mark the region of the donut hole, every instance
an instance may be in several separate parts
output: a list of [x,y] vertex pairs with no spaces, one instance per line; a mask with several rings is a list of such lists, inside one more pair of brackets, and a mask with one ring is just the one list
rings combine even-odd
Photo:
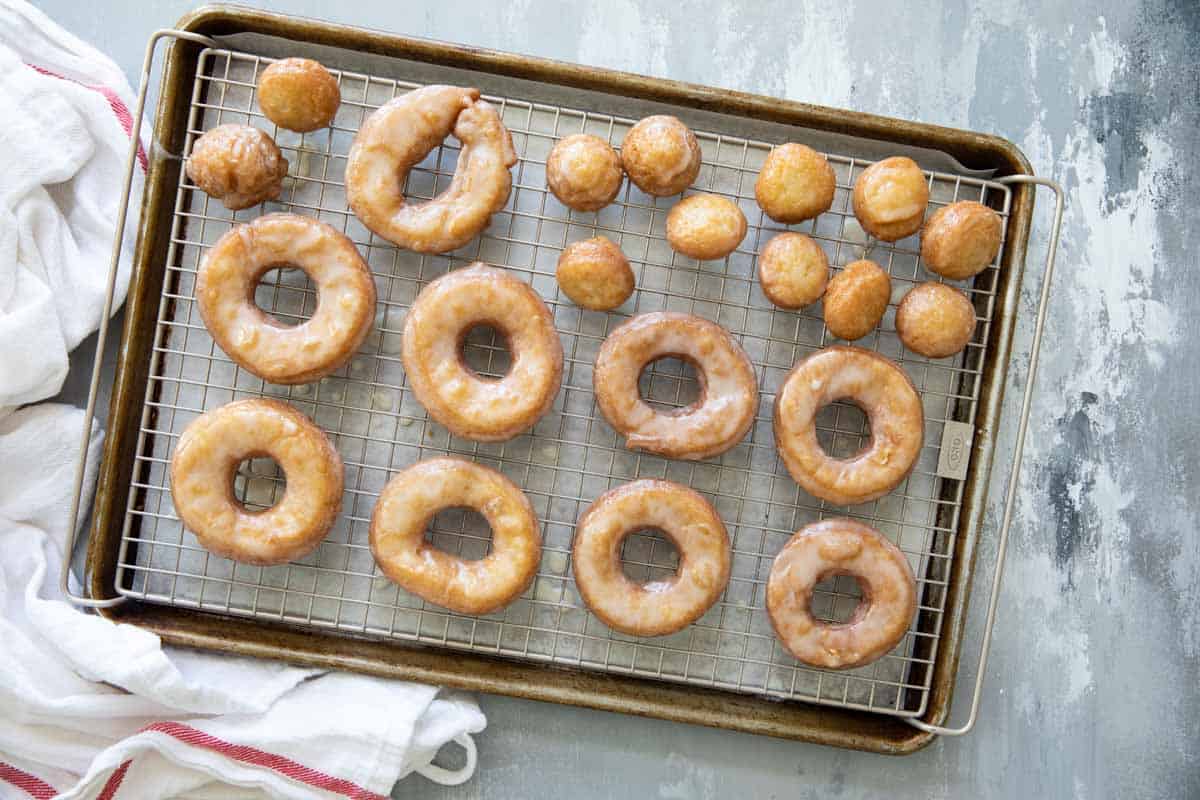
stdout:
[[485,518],[473,508],[456,506],[444,509],[435,514],[426,531],[426,541],[436,548],[459,557],[466,561],[474,561],[483,559],[490,553],[492,544],[491,529]]
[[644,402],[661,413],[683,413],[700,403],[703,392],[701,374],[694,363],[687,359],[668,356],[653,360],[643,367],[638,379],[639,395]]
[[256,456],[243,460],[238,466],[233,475],[233,497],[246,511],[253,512],[264,511],[276,505],[284,496],[286,489],[286,475],[278,463],[274,459],[264,456]]
[[457,138],[451,135],[435,148],[420,162],[409,171],[401,188],[405,197],[417,202],[429,201],[449,188],[455,172],[461,150],[461,143]]
[[855,575],[832,573],[823,576],[814,587],[809,603],[809,612],[816,619],[831,625],[843,625],[852,622],[864,599],[863,585]]
[[824,452],[833,459],[850,459],[865,451],[869,445],[871,436],[869,418],[863,409],[850,400],[839,400],[822,408],[816,416],[816,434],[818,442]]
[[671,579],[677,572],[679,564],[679,551],[669,537],[661,529],[651,528],[634,531],[626,536],[621,543],[620,556],[623,573],[631,582],[642,585]]
[[489,380],[500,380],[511,370],[512,356],[508,340],[501,330],[487,323],[480,323],[472,326],[463,333],[460,343],[460,352],[463,363],[478,377]]
[[317,288],[303,269],[290,265],[280,265],[271,268],[263,274],[255,288],[253,298],[255,304],[262,313],[281,326],[292,327],[305,323],[315,314],[318,302]]

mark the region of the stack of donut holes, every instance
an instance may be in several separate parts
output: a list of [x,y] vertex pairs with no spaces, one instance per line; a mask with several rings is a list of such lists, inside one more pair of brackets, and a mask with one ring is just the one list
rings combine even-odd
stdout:
[[[290,213],[270,213],[236,225],[210,248],[196,276],[196,304],[216,344],[240,367],[272,384],[314,382],[344,366],[369,333],[376,306],[374,279],[356,247],[343,233],[317,220]],[[209,551],[240,561],[268,566],[301,558],[320,544],[341,509],[344,465],[330,439],[304,414],[276,399],[246,399],[204,413],[185,428],[171,457],[171,489],[177,515]],[[528,430],[553,406],[562,379],[563,353],[551,312],[532,287],[502,269],[477,262],[433,280],[420,292],[404,320],[401,357],[410,388],[431,417],[458,437],[479,442],[506,441]],[[373,234],[419,253],[449,253],[473,240],[508,200],[517,153],[497,110],[474,89],[434,84],[398,96],[368,116],[354,139],[344,172],[348,207]],[[438,457],[411,464],[386,484],[371,516],[369,545],[382,574],[428,602],[465,614],[490,614],[522,595],[537,573],[541,550],[540,522],[522,490],[494,469],[456,457]],[[708,612],[727,588],[731,565],[730,538],[716,509],[698,492],[667,480],[636,480],[605,491],[580,516],[572,546],[573,575],[583,601],[608,627],[635,636],[662,636],[679,631]],[[600,345],[592,374],[597,409],[631,449],[687,461],[716,457],[736,446],[753,426],[759,400],[757,376],[747,354],[727,329],[695,315],[665,311],[634,315],[612,331]],[[782,464],[805,492],[839,507],[870,502],[897,487],[912,470],[923,443],[923,410],[914,385],[896,364],[872,351],[840,344],[815,352],[794,365],[776,395],[773,428]],[[843,516],[804,525],[774,560],[764,597],[780,643],[802,663],[829,669],[857,668],[891,651],[906,634],[917,606],[915,579],[906,557],[879,531]],[[654,114],[631,127],[617,151],[601,138],[583,132],[559,139],[545,161],[549,191],[571,211],[594,213],[615,200],[625,179],[652,198],[680,195],[698,178],[702,154],[696,135],[677,117]],[[921,231],[921,256],[928,270],[950,280],[968,279],[993,263],[1002,241],[1000,217],[979,202],[944,205],[925,222],[926,175],[908,158],[890,158],[866,168],[854,185],[853,209],[865,232],[888,243]],[[826,253],[811,236],[786,230],[769,241],[757,258],[763,294],[781,309],[801,309],[822,299],[829,331],[847,342],[866,336],[883,317],[892,293],[888,274],[868,259],[851,262],[831,278]],[[197,139],[185,169],[195,186],[236,212],[279,197],[289,164],[271,135],[251,126],[221,125]],[[764,214],[783,225],[797,225],[831,209],[837,177],[825,157],[800,143],[772,149],[759,174],[754,195]],[[258,102],[267,121],[302,134],[330,125],[340,104],[337,79],[318,62],[291,57],[271,64],[258,78]],[[896,329],[909,350],[942,359],[963,349],[974,332],[974,310],[962,291],[932,281],[910,290],[896,310]],[[603,312],[621,307],[635,291],[634,273],[617,243],[599,236],[564,246],[556,275],[562,293],[582,308]],[[715,194],[693,194],[676,201],[666,217],[666,240],[677,253],[700,260],[724,259],[743,242],[748,221],[738,204]],[[268,269],[298,267],[316,284],[317,312],[298,326],[284,326],[254,305],[254,289]],[[437,512],[458,506],[478,510],[492,527],[492,550],[481,560],[467,561],[429,545],[425,531]],[[863,451],[848,459],[833,458],[816,441],[816,416],[838,399],[857,403],[869,418],[872,439]],[[684,360],[698,373],[699,397],[687,407],[665,411],[642,400],[637,381],[650,362],[669,357]],[[624,574],[619,553],[626,536],[645,530],[661,531],[677,548],[680,566],[669,578],[639,585]],[[276,460],[288,478],[283,498],[264,512],[249,511],[233,495],[233,477],[241,461],[262,455]],[[403,195],[406,175],[450,134],[463,144],[454,177],[445,192],[422,204]],[[843,573],[859,580],[863,598],[849,622],[834,624],[813,617],[810,599],[818,582]],[[498,330],[512,355],[511,369],[498,381],[479,375],[462,360],[463,339],[478,325]]]

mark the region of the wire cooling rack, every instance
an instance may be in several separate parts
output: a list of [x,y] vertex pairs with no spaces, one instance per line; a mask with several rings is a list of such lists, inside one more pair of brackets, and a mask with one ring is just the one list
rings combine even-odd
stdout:
[[[151,602],[290,623],[321,631],[384,638],[905,716],[923,714],[931,683],[962,496],[963,482],[937,474],[944,423],[973,420],[998,279],[995,263],[966,286],[980,320],[972,343],[956,358],[932,361],[903,350],[893,328],[895,303],[914,284],[934,278],[921,268],[915,238],[888,245],[868,240],[849,209],[852,182],[870,162],[828,153],[839,187],[832,210],[793,229],[813,235],[837,269],[866,254],[891,273],[894,300],[878,330],[857,343],[897,360],[921,392],[926,420],[926,442],[912,475],[887,497],[849,509],[830,506],[799,489],[777,458],[770,420],[776,391],[794,361],[834,341],[824,327],[819,305],[796,312],[774,309],[755,280],[755,253],[782,227],[765,218],[754,201],[753,184],[771,143],[697,129],[705,157],[694,191],[719,193],[739,203],[751,224],[741,247],[723,261],[698,262],[672,252],[664,238],[665,217],[675,198],[649,198],[627,183],[615,203],[596,213],[563,208],[545,188],[544,161],[556,139],[582,130],[618,145],[634,120],[511,97],[489,96],[512,133],[519,157],[511,199],[478,240],[447,256],[422,255],[397,248],[367,231],[347,209],[342,179],[350,142],[367,113],[418,84],[337,70],[343,103],[331,128],[302,136],[276,128],[260,114],[255,97],[256,78],[272,59],[212,48],[202,53],[192,96],[185,158],[198,135],[221,123],[248,123],[272,132],[291,164],[282,198],[261,208],[232,213],[180,177],[169,256],[116,579],[118,593]],[[354,241],[374,271],[379,296],[374,331],[349,364],[320,383],[291,387],[266,384],[228,360],[206,332],[194,302],[194,276],[207,248],[234,224],[278,209],[313,216],[341,229]],[[332,437],[347,466],[343,512],[318,550],[296,563],[264,569],[210,555],[178,521],[169,492],[168,465],[179,432],[201,413],[242,397],[280,397],[312,417]],[[551,307],[565,350],[563,385],[552,410],[528,433],[505,443],[483,444],[457,439],[429,418],[409,390],[399,357],[403,316],[421,288],[439,275],[476,259],[504,267],[527,279]],[[367,543],[370,516],[378,494],[392,474],[419,460],[450,452],[499,469],[524,489],[543,524],[544,555],[531,589],[506,609],[484,617],[462,616],[424,602],[389,582],[374,565]],[[712,502],[727,526],[733,546],[732,578],[721,600],[698,622],[671,636],[643,640],[612,632],[587,611],[571,578],[570,545],[574,524],[593,499],[612,487],[643,476],[666,478],[694,487]],[[591,386],[594,357],[606,334],[631,314],[664,309],[696,313],[729,329],[753,360],[761,395],[755,425],[742,443],[716,459],[686,463],[628,451],[596,410]],[[900,645],[871,665],[843,673],[807,668],[777,644],[764,608],[764,587],[774,556],[800,525],[831,515],[849,515],[877,527],[904,551],[919,582],[920,611]],[[638,289],[617,313],[583,311],[560,294],[552,273],[565,244],[599,234],[618,242],[634,266]],[[314,313],[316,292],[299,269],[269,272],[255,293],[258,306],[286,323],[297,323]],[[428,534],[436,546],[472,559],[487,553],[490,533],[481,516],[455,509],[437,515]],[[1003,184],[943,173],[928,173],[932,209],[960,199],[980,200],[999,211],[1007,229],[1011,193]],[[689,365],[667,358],[651,365],[641,377],[644,397],[667,408],[689,404],[698,389]],[[673,572],[678,555],[661,535],[643,531],[627,538],[621,554],[630,577],[643,581]],[[856,453],[870,434],[861,411],[837,402],[818,416],[818,438],[834,456]],[[234,492],[249,509],[268,508],[281,494],[286,479],[271,460],[255,458],[240,467]],[[458,146],[451,138],[410,174],[407,196],[427,199],[449,185]],[[812,610],[823,619],[847,620],[860,597],[856,581],[842,576],[819,585]],[[503,375],[509,358],[501,338],[483,327],[467,336],[463,356],[484,375]]]

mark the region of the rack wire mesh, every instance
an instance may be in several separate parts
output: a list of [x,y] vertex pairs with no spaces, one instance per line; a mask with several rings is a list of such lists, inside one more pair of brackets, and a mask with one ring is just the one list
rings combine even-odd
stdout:
[[[753,184],[771,143],[697,129],[704,155],[701,173],[692,190],[722,194],[740,205],[751,224],[743,244],[725,260],[698,262],[672,252],[664,238],[665,216],[675,199],[647,197],[627,182],[615,203],[595,213],[572,212],[545,189],[544,161],[555,141],[574,132],[591,132],[617,146],[634,119],[512,97],[486,96],[500,111],[520,156],[509,201],[478,240],[447,256],[422,255],[398,248],[368,232],[347,209],[342,179],[350,141],[368,113],[417,83],[335,70],[343,105],[330,129],[301,135],[276,128],[260,114],[255,98],[256,79],[272,58],[209,48],[199,58],[184,158],[201,132],[229,122],[255,125],[272,133],[292,165],[281,199],[264,207],[232,213],[180,177],[133,484],[124,521],[116,591],[140,600],[294,624],[321,631],[385,638],[903,716],[922,715],[931,684],[964,485],[936,472],[944,422],[973,420],[997,287],[997,263],[964,287],[977,310],[978,327],[964,354],[935,362],[903,350],[894,331],[895,302],[911,287],[927,279],[914,238],[887,245],[867,239],[850,210],[850,187],[869,162],[830,153],[838,188],[832,210],[799,226],[779,226],[763,215],[754,200]],[[876,501],[845,510],[813,498],[796,485],[777,458],[770,420],[775,393],[794,361],[832,342],[817,305],[798,312],[778,310],[764,298],[755,278],[755,255],[771,236],[788,229],[808,233],[825,249],[834,269],[868,255],[892,275],[893,301],[880,328],[858,343],[900,363],[922,394],[927,439],[914,472],[895,491]],[[291,387],[267,384],[232,363],[207,334],[193,299],[195,274],[208,247],[234,224],[277,209],[314,216],[344,231],[374,270],[379,296],[374,331],[348,365],[318,383]],[[209,554],[176,519],[167,468],[177,436],[198,415],[238,398],[280,397],[309,415],[331,436],[347,467],[343,514],[320,548],[298,562],[271,568],[240,564]],[[428,417],[409,390],[398,355],[404,314],[424,284],[455,267],[478,259],[500,265],[528,280],[553,311],[565,352],[563,386],[553,408],[531,431],[506,443],[484,444],[458,439]],[[389,582],[373,563],[366,539],[373,504],[390,475],[421,459],[450,452],[497,468],[525,490],[543,525],[544,553],[534,585],[507,609],[482,617],[463,616],[426,603]],[[672,636],[644,640],[612,631],[587,612],[571,577],[570,544],[574,523],[594,498],[616,485],[641,477],[667,478],[694,487],[711,501],[727,525],[733,547],[732,578],[721,600],[695,624]],[[702,462],[681,462],[628,451],[595,409],[591,380],[594,356],[607,333],[631,314],[663,309],[695,313],[730,329],[754,362],[760,390],[759,410],[749,437],[722,456]],[[795,661],[776,641],[764,608],[764,588],[774,555],[800,525],[829,515],[849,515],[877,527],[904,551],[919,582],[920,609],[903,641],[889,654],[865,667],[839,673],[809,668]],[[639,288],[614,314],[581,310],[558,291],[553,268],[566,243],[597,235],[612,237],[631,260]],[[298,323],[314,312],[317,293],[299,269],[269,272],[256,291],[256,304],[285,323]],[[486,522],[473,513],[454,508],[436,515],[429,536],[434,545],[467,558],[483,557],[490,546]],[[995,207],[1007,228],[1011,195],[1006,185],[970,177],[930,171],[931,209],[965,198]],[[834,403],[818,417],[818,438],[833,455],[858,452],[870,434],[864,414],[850,404]],[[662,535],[644,531],[628,537],[621,552],[627,573],[637,581],[673,572],[678,554]],[[698,386],[688,364],[664,358],[642,375],[644,397],[669,408],[689,404]],[[253,459],[239,467],[234,493],[250,510],[271,506],[287,480],[270,459]],[[458,144],[450,138],[408,176],[406,195],[426,199],[445,189],[454,171]],[[813,596],[813,613],[827,620],[847,620],[860,598],[857,582],[845,576],[824,581]],[[477,328],[465,339],[464,358],[482,375],[503,375],[509,356],[496,332]]]

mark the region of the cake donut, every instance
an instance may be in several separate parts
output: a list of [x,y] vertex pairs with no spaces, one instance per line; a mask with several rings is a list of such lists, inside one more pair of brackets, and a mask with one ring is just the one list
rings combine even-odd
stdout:
[[727,198],[710,194],[697,194],[683,199],[670,210],[666,219],[665,234],[669,245],[679,253],[700,260],[710,260],[723,258],[733,252],[747,234],[747,220],[739,207]]
[[678,118],[668,115],[652,115],[642,119],[627,132],[621,146],[621,158],[623,166],[631,181],[645,193],[656,196],[670,196],[680,193],[694,182],[699,173],[702,155],[700,144],[692,131]]
[[755,194],[757,202],[767,216],[779,223],[794,224],[815,217],[829,210],[834,200],[836,188],[836,175],[826,157],[809,147],[798,143],[785,143],[772,149],[765,160],[755,184]]
[[[594,501],[578,521],[572,545],[572,563],[576,586],[589,609],[608,627],[633,636],[661,636],[679,631],[701,617],[718,599],[728,583],[730,572],[730,543],[724,524],[710,504],[692,489],[666,480],[639,480],[612,489]],[[679,552],[679,565],[676,574],[667,579],[643,584],[634,583],[623,572],[620,556],[621,542],[630,534],[644,529],[657,529],[669,538]]]
[[[402,332],[401,359],[415,397],[433,418],[457,436],[477,441],[504,441],[531,427],[552,405],[560,385],[564,355],[551,312],[531,287],[503,270],[478,262],[437,278],[422,290],[407,314]],[[465,364],[461,355],[462,342],[473,327],[491,326],[505,338],[511,355],[511,367],[505,376],[497,380],[481,377]]]
[[341,102],[340,88],[337,79],[320,63],[310,59],[293,57],[280,60],[268,66],[259,77],[257,91],[259,105],[265,117],[280,127],[302,133],[314,131],[329,125],[334,118]]
[[[626,438],[626,447],[678,459],[697,460],[721,454],[741,441],[753,422],[758,400],[756,378],[749,358],[724,328],[699,317],[677,312],[652,312],[633,317],[614,330],[601,344],[593,375],[594,392],[599,409],[610,425]],[[650,362],[671,356],[691,363],[698,375],[701,392],[693,405],[667,412],[654,409],[639,396],[638,378]]]
[[602,311],[612,310],[623,304],[632,294],[635,288],[635,276],[628,260],[618,245],[606,237],[599,236],[572,243],[565,247],[558,260],[556,270],[556,279],[560,288],[575,304],[588,309]]
[[858,340],[874,330],[885,314],[891,295],[891,277],[875,262],[863,259],[849,263],[829,281],[824,297],[823,312],[826,326],[833,336],[846,340]]
[[[309,383],[337,369],[352,356],[369,332],[375,315],[376,291],[371,271],[347,236],[321,221],[294,214],[275,212],[230,229],[211,247],[197,273],[195,295],[202,320],[218,346],[237,364],[264,380],[279,384]],[[317,285],[317,309],[309,321],[287,327],[265,313],[254,304],[254,289],[267,270],[282,266],[300,268]]]
[[[914,576],[905,555],[878,531],[862,523],[844,518],[831,518],[807,525],[795,533],[775,558],[767,583],[766,602],[769,617],[781,645],[796,658],[807,665],[829,669],[848,669],[869,664],[892,650],[905,636],[918,606]],[[849,622],[838,624],[817,620],[810,609],[814,587],[822,580],[837,575],[854,576],[862,590],[862,598]]]
[[889,157],[869,166],[859,177],[855,183],[852,195],[853,210],[863,230],[881,241],[893,242],[917,232],[921,227],[929,197],[929,190],[926,176],[912,159],[905,157]]
[[[425,253],[444,253],[463,246],[488,226],[491,216],[506,204],[513,182],[510,169],[518,161],[510,134],[493,105],[480,99],[477,89],[432,84],[409,92],[384,104],[366,119],[351,145],[345,172],[346,195],[349,206],[366,227],[383,238],[408,249]],[[453,179],[446,191],[426,203],[412,204],[402,194],[408,172],[452,133],[462,145]]]
[[898,335],[905,347],[917,354],[936,359],[949,357],[963,350],[973,337],[977,322],[974,306],[966,295],[956,288],[934,282],[927,282],[914,287],[905,294],[897,308],[895,322]]
[[558,200],[568,207],[582,211],[596,211],[612,202],[619,192],[624,175],[620,158],[611,146],[601,138],[588,134],[576,134],[566,137],[554,145],[547,159],[546,168],[547,185]]
[[[255,565],[281,564],[301,558],[316,548],[330,529],[341,506],[343,490],[343,464],[337,452],[323,432],[301,412],[277,400],[262,398],[235,401],[200,416],[186,427],[177,443],[170,461],[171,494],[175,510],[183,525],[194,533],[202,546],[216,555]],[[234,476],[241,461],[262,456],[273,458],[287,475],[284,497],[269,510],[250,512],[233,496]]]
[[826,288],[829,277],[829,262],[825,252],[817,242],[805,234],[794,232],[784,232],[773,237],[763,248],[758,257],[758,275],[763,293],[772,304],[783,309],[794,310],[810,305],[820,299]]
[[[404,589],[432,603],[462,614],[482,615],[497,611],[512,602],[529,586],[537,572],[541,554],[540,526],[526,495],[504,475],[490,468],[455,457],[438,457],[416,463],[393,477],[381,492],[371,518],[368,544],[381,572]],[[467,560],[429,545],[425,537],[427,527],[437,512],[454,507],[470,508],[480,513],[492,529],[491,552],[480,560]]]
[[207,131],[196,140],[186,164],[186,173],[196,185],[208,195],[219,200],[230,210],[242,210],[279,197],[282,190],[282,182],[288,171],[288,162],[273,139],[263,131],[247,125],[224,124]]
[[993,262],[1000,249],[1002,237],[1002,223],[1000,217],[993,209],[974,201],[959,201],[943,207],[930,216],[921,233],[921,257],[929,271],[953,280],[964,280],[981,272]]
[[[797,362],[778,393],[774,411],[774,433],[780,456],[793,479],[809,494],[837,505],[852,505],[871,501],[891,491],[910,473],[923,444],[924,426],[922,402],[910,379],[897,365],[877,353],[851,346],[830,346]],[[815,425],[816,415],[822,408],[838,400],[848,400],[861,408],[868,417],[871,437],[866,449],[849,459],[838,459],[827,454],[818,442]]]

